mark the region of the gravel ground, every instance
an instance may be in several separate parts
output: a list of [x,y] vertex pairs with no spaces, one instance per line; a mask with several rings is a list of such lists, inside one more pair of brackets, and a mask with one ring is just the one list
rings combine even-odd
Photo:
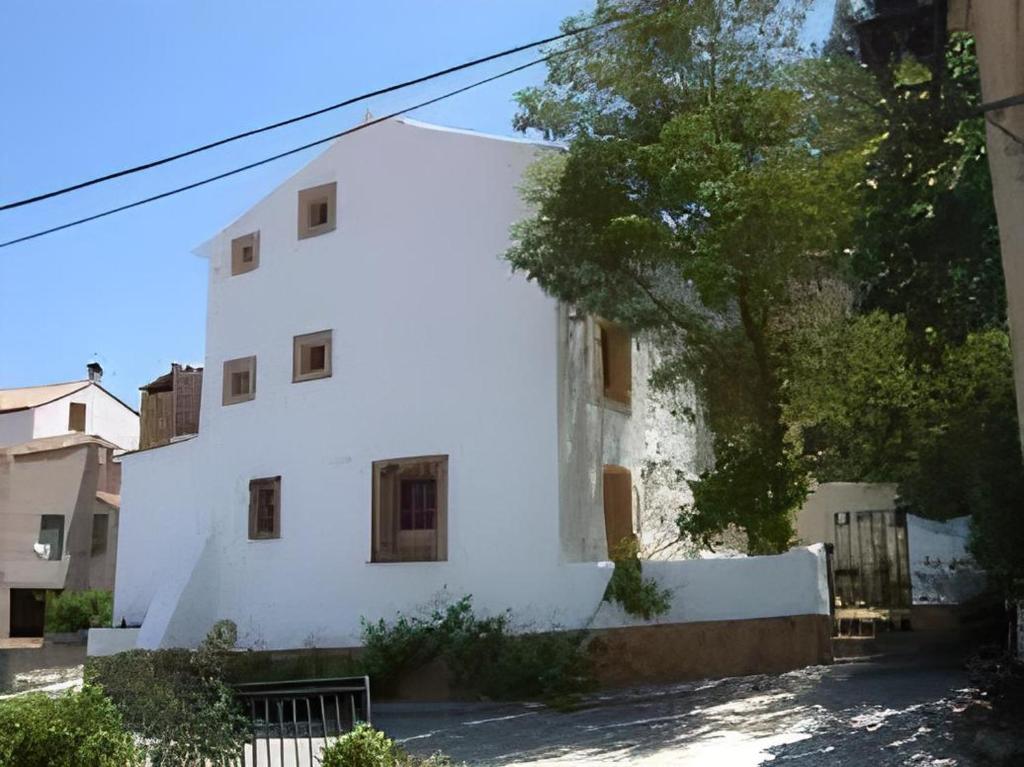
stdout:
[[737,678],[710,682],[646,688],[595,696],[580,710],[564,714],[536,705],[394,703],[375,707],[374,721],[413,752],[426,754],[439,750],[470,765],[602,765],[609,764],[744,767],[771,762],[798,766],[943,767],[985,764],[971,746],[980,711],[972,702],[965,672],[954,663],[919,658],[868,661],[811,668],[780,675]]

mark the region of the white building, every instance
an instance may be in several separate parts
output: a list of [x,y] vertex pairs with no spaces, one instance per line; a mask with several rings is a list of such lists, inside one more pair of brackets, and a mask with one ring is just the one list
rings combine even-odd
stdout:
[[[341,139],[199,250],[210,262],[205,372],[198,437],[126,456],[114,620],[140,626],[139,647],[195,645],[218,618],[236,621],[242,645],[259,648],[341,647],[359,644],[360,618],[374,619],[416,609],[444,593],[454,597],[472,593],[476,607],[493,612],[509,608],[536,628],[585,626],[598,606],[611,568],[592,564],[608,558],[608,542],[636,533],[644,549],[668,554],[678,508],[688,497],[681,467],[691,476],[700,468],[700,426],[670,414],[680,403],[660,402],[647,388],[652,351],[620,329],[560,305],[504,262],[511,224],[527,215],[519,196],[521,174],[546,146],[394,119]],[[811,581],[801,607],[760,606],[737,618],[820,612],[818,581]],[[730,618],[729,608],[708,597],[687,620]]]
[[77,433],[82,433],[100,437],[125,450],[132,450],[138,448],[139,430],[139,417],[134,410],[101,387],[102,370],[97,363],[89,363],[87,379],[55,384],[0,390],[0,447],[9,447],[37,439]]

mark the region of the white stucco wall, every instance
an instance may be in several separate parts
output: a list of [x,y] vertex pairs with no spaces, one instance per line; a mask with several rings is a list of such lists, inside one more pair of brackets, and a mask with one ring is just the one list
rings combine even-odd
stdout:
[[99,387],[90,385],[77,392],[34,409],[34,422],[32,438],[48,437],[69,433],[69,409],[71,403],[84,403],[86,407],[85,433],[101,437],[126,450],[132,450],[138,448],[139,432],[139,419],[137,415]]
[[[157,587],[193,542],[195,528],[207,526],[219,578],[209,589],[215,615],[237,621],[244,644],[291,648],[310,643],[341,646],[357,642],[360,615],[375,619],[429,601],[445,590],[456,597],[469,592],[483,609],[512,608],[530,621],[576,624],[596,600],[574,594],[601,594],[605,574],[556,575],[559,566],[556,349],[558,305],[502,262],[509,224],[524,213],[517,190],[521,173],[539,151],[534,146],[390,123],[347,137],[259,204],[212,243],[206,361],[200,435],[192,441],[125,458],[115,619],[141,620]],[[424,454],[449,455],[449,562],[370,564],[371,461]],[[248,480],[282,475],[282,537],[278,540],[247,540]],[[336,179],[339,199],[337,231],[310,239],[296,239],[297,190]],[[333,328],[333,377],[295,384],[291,383],[292,336]],[[258,357],[256,399],[226,408],[221,405],[222,361],[254,354]],[[229,239],[260,229],[260,268],[239,277],[229,276]],[[197,509],[186,533],[172,529]]]
[[891,510],[896,507],[897,487],[894,483],[842,482],[829,482],[815,485],[795,519],[795,526],[798,539],[802,544],[825,543],[835,543],[835,531],[834,516],[838,512],[876,511]]
[[986,584],[985,575],[967,549],[970,532],[970,517],[965,516],[942,522],[907,514],[907,525],[912,597],[913,604],[959,604],[983,592]]
[[705,621],[740,620],[801,615],[830,615],[826,557],[823,544],[795,549],[780,555],[675,561],[652,561],[643,563],[643,575],[655,579],[659,587],[670,590],[672,602],[669,612],[649,622],[628,614],[617,604],[602,602],[593,622],[592,628],[610,628],[651,623],[684,623]]
[[0,414],[0,448],[24,443],[33,439],[34,421],[33,411],[29,409]]

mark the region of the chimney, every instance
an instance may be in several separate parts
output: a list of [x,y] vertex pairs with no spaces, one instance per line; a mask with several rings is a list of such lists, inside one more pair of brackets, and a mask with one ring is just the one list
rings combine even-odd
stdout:
[[88,380],[94,383],[98,383],[102,380],[103,370],[100,364],[96,362],[92,362],[87,365],[87,370]]

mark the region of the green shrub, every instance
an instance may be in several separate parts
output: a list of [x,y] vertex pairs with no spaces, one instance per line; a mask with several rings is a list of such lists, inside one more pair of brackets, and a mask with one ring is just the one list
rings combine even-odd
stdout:
[[326,747],[321,754],[321,767],[448,767],[451,763],[448,758],[440,754],[424,758],[412,756],[399,747],[393,740],[366,723],[359,723],[353,731],[343,736]]
[[86,680],[101,687],[121,713],[127,727],[142,737],[153,766],[202,764],[204,759],[215,763],[237,758],[248,735],[248,722],[224,678],[225,650],[234,643],[233,627],[218,622],[198,651],[175,649],[151,651],[135,650],[108,657],[90,659],[86,668]]
[[605,591],[604,600],[619,603],[628,614],[648,620],[667,613],[671,606],[671,592],[666,589],[661,589],[653,579],[643,577],[642,566],[638,553],[638,543],[633,539],[625,539],[611,552],[615,567]]
[[95,627],[108,627],[112,625],[113,597],[112,592],[99,590],[48,592],[46,610],[46,633],[74,632]]
[[450,674],[451,684],[457,689],[499,699],[532,698],[562,700],[592,688],[593,684],[582,631],[532,634],[513,633],[510,612],[482,619],[474,614],[470,597],[466,596],[456,602],[422,616],[399,615],[394,622],[363,623],[363,666],[378,691],[392,691],[399,678],[437,659],[443,660]]
[[140,764],[140,756],[115,707],[98,688],[86,684],[83,689],[55,697],[34,693],[0,701],[0,767],[123,767]]

